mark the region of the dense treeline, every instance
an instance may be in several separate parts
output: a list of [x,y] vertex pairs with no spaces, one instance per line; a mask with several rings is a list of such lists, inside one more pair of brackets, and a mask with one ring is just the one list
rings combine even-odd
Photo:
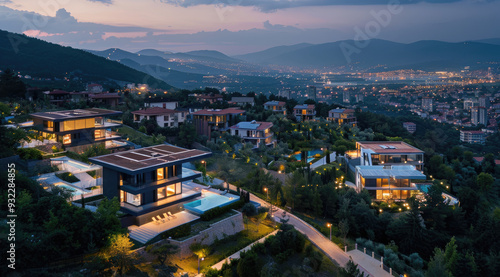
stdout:
[[[16,223],[15,241],[16,247],[16,269],[27,274],[32,269],[38,274],[59,261],[77,256],[83,257],[84,253],[93,253],[106,244],[110,235],[124,232],[116,215],[120,206],[117,200],[103,200],[95,213],[83,208],[74,206],[65,199],[69,196],[63,189],[52,188],[52,193],[47,192],[38,183],[18,172],[15,177],[16,207],[15,205]],[[0,202],[3,218],[7,216],[7,186],[2,186]],[[0,183],[8,185],[8,178],[6,174],[0,176]],[[2,259],[2,271],[7,269],[7,259]],[[7,237],[2,237],[2,244],[7,246]]]

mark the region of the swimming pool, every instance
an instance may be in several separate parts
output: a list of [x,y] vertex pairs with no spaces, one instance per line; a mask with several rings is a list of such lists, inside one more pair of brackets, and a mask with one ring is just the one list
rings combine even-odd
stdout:
[[73,196],[77,196],[86,193],[86,192],[78,188],[70,186],[66,184],[62,183],[55,183],[54,186],[60,187],[70,191]]
[[208,193],[204,193],[204,198],[190,202],[183,205],[185,209],[199,215],[204,213],[206,211],[216,207],[222,207],[230,204],[235,202],[239,200],[238,196],[230,194],[225,195],[221,195],[207,192]]
[[432,184],[416,184],[417,187],[419,191],[426,193],[428,193],[429,186],[430,187],[432,186]]
[[[320,149],[314,149],[316,150],[308,151],[307,156],[307,162],[310,162],[315,159],[312,157],[317,154],[321,154],[324,152]],[[294,155],[297,161],[301,161],[301,153]]]

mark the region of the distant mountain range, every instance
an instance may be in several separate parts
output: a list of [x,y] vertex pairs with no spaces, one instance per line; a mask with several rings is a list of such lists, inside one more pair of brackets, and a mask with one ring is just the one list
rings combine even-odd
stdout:
[[484,42],[471,42],[451,43],[439,41],[419,41],[414,43],[406,44],[374,39],[367,42],[360,43],[352,40],[335,42],[315,45],[303,44],[276,47],[259,52],[236,56],[236,58],[249,62],[261,64],[316,68],[349,68],[359,70],[381,70],[404,69],[439,70],[456,69],[466,66],[492,66],[487,63],[500,61],[500,39],[491,39]]
[[172,88],[172,86],[145,73],[131,68],[120,63],[94,55],[86,51],[81,50],[50,43],[23,35],[0,30],[0,70],[9,68],[27,75],[46,78],[55,77],[61,78],[68,77],[77,77],[91,81],[108,80],[135,83],[146,83],[164,89]]
[[118,48],[113,48],[102,51],[86,50],[89,52],[102,57],[112,60],[120,61],[126,59],[133,61],[143,66],[160,66],[164,68],[175,70],[188,73],[205,74],[226,74],[231,73],[231,70],[235,64],[239,64],[243,61],[229,57],[222,53],[215,51],[204,50],[198,51],[194,51],[183,53],[175,53],[164,51],[160,51],[152,49],[147,49],[139,51],[135,53],[125,51]]

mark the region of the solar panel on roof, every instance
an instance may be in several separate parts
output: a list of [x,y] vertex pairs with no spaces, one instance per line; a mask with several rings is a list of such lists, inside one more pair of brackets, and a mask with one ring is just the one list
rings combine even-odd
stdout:
[[387,149],[387,146],[383,145],[380,145],[378,146],[384,149]]

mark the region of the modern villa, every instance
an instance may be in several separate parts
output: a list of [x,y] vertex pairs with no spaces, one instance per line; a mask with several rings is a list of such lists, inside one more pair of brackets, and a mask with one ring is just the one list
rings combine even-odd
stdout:
[[210,109],[200,110],[194,113],[193,114],[193,121],[198,135],[204,135],[209,137],[210,140],[212,131],[218,131],[222,132],[227,131],[229,127],[236,123],[242,118],[246,111],[236,108],[228,108],[226,109]]
[[356,142],[356,151],[353,156],[361,158],[360,159],[359,165],[364,165],[368,166],[377,165],[413,165],[418,170],[423,170],[424,160],[424,153],[423,151],[404,142],[400,141],[362,141],[360,142]]
[[103,167],[103,195],[110,199],[114,197],[119,198],[122,211],[130,215],[129,225],[142,225],[151,221],[152,217],[168,212],[174,214],[180,211],[184,203],[197,197],[201,196],[201,191],[184,188],[184,182],[190,181],[202,175],[193,171],[184,172],[181,164],[210,157],[213,153],[196,150],[191,150],[169,145],[157,145],[149,147],[116,153],[90,158],[90,161]]
[[230,127],[231,135],[240,137],[247,143],[252,143],[255,147],[259,147],[263,143],[267,146],[273,145],[274,142],[273,137],[273,133],[270,128],[274,125],[270,122],[262,122],[253,121],[249,122],[240,122],[237,124]]
[[296,118],[298,122],[302,122],[312,120],[314,120],[316,115],[315,106],[315,105],[308,104],[310,105],[305,104],[303,105],[296,105],[294,108],[294,115]]
[[402,201],[420,192],[416,184],[411,182],[414,180],[425,180],[426,176],[418,170],[413,165],[378,165],[376,166],[356,166],[356,171],[355,175],[356,183],[356,188],[359,193],[363,189],[367,189],[373,199],[385,201],[389,200]]
[[326,119],[334,122],[337,124],[341,125],[345,125],[356,126],[357,121],[355,115],[355,111],[352,109],[333,109],[329,111],[329,117]]
[[117,135],[111,131],[111,128],[116,128],[122,125],[121,120],[113,120],[112,117],[120,117],[123,112],[110,110],[93,108],[82,109],[34,113],[30,115],[33,119],[33,124],[40,134],[44,139],[53,140],[60,142],[67,147],[82,147],[98,144],[103,144],[110,147],[117,145],[111,140],[121,139],[121,136]]
[[267,110],[271,110],[276,113],[280,113],[281,114],[286,115],[286,102],[280,101],[269,101],[265,103],[264,104],[264,109]]

